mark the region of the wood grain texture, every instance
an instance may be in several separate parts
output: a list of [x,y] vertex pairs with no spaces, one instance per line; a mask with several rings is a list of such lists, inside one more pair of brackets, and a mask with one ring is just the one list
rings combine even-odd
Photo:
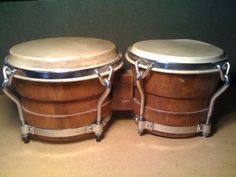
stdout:
[[112,94],[112,110],[127,111],[132,110],[133,104],[133,92],[134,94],[133,87],[133,75],[130,69],[126,71],[121,71],[117,73],[114,79],[114,84]]
[[[20,94],[23,108],[24,117],[27,123],[28,124],[38,128],[47,129],[62,129],[77,128],[92,124],[96,122],[97,114],[97,106],[98,100],[101,95],[105,89],[101,84],[99,80],[95,79],[84,81],[65,83],[48,83],[34,82],[17,79],[14,79],[13,82],[17,92]],[[102,108],[102,118],[106,117],[111,115],[111,100],[110,95],[104,102]],[[40,138],[44,140],[53,141],[53,142],[58,141],[76,140],[76,137],[57,138],[53,138],[38,136],[34,138]],[[87,137],[86,135],[84,136],[77,136],[80,137]]]
[[[206,120],[207,113],[207,109],[209,105],[210,99],[212,95],[216,90],[218,86],[220,80],[219,73],[197,74],[171,74],[155,72],[151,72],[142,82],[145,94],[146,100],[144,116],[146,120],[163,125],[172,126],[193,126],[203,122]],[[139,114],[140,102],[140,96],[135,83],[135,87],[134,95],[133,110],[134,114]],[[151,131],[152,133],[168,137],[186,137],[193,136],[193,134],[182,134],[178,135],[174,134],[168,134],[163,132]],[[132,71],[135,77],[135,70],[133,66]]]
[[94,79],[78,82],[71,82],[53,83],[37,82],[25,81],[27,80],[14,79],[14,84],[17,91],[23,97],[36,100],[45,101],[51,101],[55,102],[60,101],[66,101],[81,100],[85,99],[89,97],[99,97],[104,90],[105,88],[101,84],[99,80],[98,79]]

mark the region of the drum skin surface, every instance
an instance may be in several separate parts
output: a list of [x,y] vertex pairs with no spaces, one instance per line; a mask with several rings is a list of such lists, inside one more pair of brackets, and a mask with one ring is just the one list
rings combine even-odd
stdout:
[[[218,72],[214,73],[202,74],[173,74],[157,72],[150,72],[148,76],[142,81],[143,88],[145,93],[146,101],[144,115],[145,120],[167,126],[181,127],[199,125],[197,124],[202,123],[206,120],[208,108],[211,96],[215,92],[218,87],[218,84],[220,80]],[[134,114],[139,115],[140,103],[140,95],[137,88],[135,83],[135,91],[134,95],[133,108]],[[158,135],[167,137],[178,138],[194,136],[196,133],[186,134],[171,134],[162,132],[154,131],[150,131],[150,132]],[[136,74],[135,69],[136,68],[132,67],[132,72],[135,77]]]
[[[92,124],[96,122],[97,112],[97,103],[99,98],[103,92],[105,88],[98,79],[94,79],[85,81],[74,82],[68,83],[40,83],[17,79],[13,80],[16,90],[21,96],[24,117],[27,123],[28,124],[35,127],[45,129],[60,129],[77,128]],[[103,102],[102,113],[102,117],[108,117],[111,113],[111,102],[109,97]],[[71,137],[61,138],[56,138],[42,137],[43,140],[56,141],[66,141],[72,139]],[[41,136],[36,136],[39,138]]]
[[26,42],[13,46],[10,50],[10,54],[7,58],[7,63],[14,67],[30,71],[58,72],[67,72],[76,70],[80,70],[102,66],[109,64],[118,58],[116,47],[112,42],[106,40],[93,38],[81,37],[58,37],[56,38],[52,38],[40,39]]

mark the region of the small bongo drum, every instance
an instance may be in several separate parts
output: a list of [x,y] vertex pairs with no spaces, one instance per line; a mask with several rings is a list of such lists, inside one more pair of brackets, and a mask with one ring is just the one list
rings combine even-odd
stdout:
[[[126,58],[132,65],[132,71],[135,77],[135,84],[133,106],[133,111],[137,125],[138,133],[141,134],[144,130],[161,136],[181,138],[182,137],[190,137],[200,133],[206,137],[211,133],[211,117],[215,100],[220,94],[224,92],[229,85],[229,71],[230,65],[223,50],[217,47],[207,43],[188,39],[179,39],[177,40],[151,40],[136,42],[127,50]],[[224,83],[220,88],[220,80]]]
[[[55,38],[41,39],[22,43],[15,46],[10,49],[10,54],[6,57],[3,69],[4,81],[2,87],[5,94],[16,103],[21,124],[21,131],[24,143],[28,143],[31,136],[32,137],[55,142],[53,141],[61,142],[74,140],[86,134],[95,133],[97,141],[100,141],[103,133],[103,127],[106,126],[111,116],[111,98],[109,95],[112,84],[112,79],[114,72],[121,68],[122,64],[121,58],[121,54],[117,51],[116,47],[112,42],[100,39],[76,37],[61,37]],[[15,95],[8,87],[12,84],[19,95]]]

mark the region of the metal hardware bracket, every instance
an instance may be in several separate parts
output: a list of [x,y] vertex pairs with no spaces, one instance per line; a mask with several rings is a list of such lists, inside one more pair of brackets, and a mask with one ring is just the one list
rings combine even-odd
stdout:
[[[136,84],[141,98],[140,105],[140,111],[138,119],[139,120],[138,124],[142,124],[142,122],[144,118],[145,101],[145,97],[142,85],[141,84],[141,80],[144,79],[154,66],[154,63],[149,64],[148,68],[144,71],[140,71],[139,68],[139,64],[141,61],[142,60],[138,60],[135,62],[136,78]],[[144,129],[143,130],[142,126],[138,126],[138,133],[140,134],[142,133]]]
[[229,62],[225,62],[222,66],[218,65],[217,66],[219,69],[220,73],[220,77],[223,82],[224,82],[223,86],[222,86],[215,92],[211,98],[208,112],[206,121],[202,126],[201,131],[203,136],[206,137],[210,135],[211,131],[211,120],[212,114],[216,99],[230,86],[230,79],[229,74],[230,66]]
[[[2,89],[5,94],[16,104],[19,116],[20,122],[21,122],[21,126],[24,127],[26,126],[25,121],[23,115],[21,104],[19,98],[13,94],[12,94],[8,88],[11,85],[14,74],[15,76],[16,70],[14,69],[12,70],[11,68],[7,66],[3,66],[3,72],[4,80],[2,85]],[[23,137],[24,136],[26,135],[24,130],[22,129],[21,128],[22,132],[21,131]]]
[[143,131],[144,129],[148,130],[153,131],[153,130],[166,133],[175,134],[182,134],[197,133],[199,131],[199,127],[198,125],[192,126],[184,126],[180,127],[174,126],[170,126],[162,125],[160,124],[147,121],[142,121],[136,120],[137,124],[137,127],[138,131],[141,130]]
[[[80,135],[84,134],[89,133],[100,131],[100,127],[97,126],[97,124],[90,124],[92,125],[87,125],[83,127],[66,129],[43,129],[31,126],[32,125],[27,125],[21,126],[21,131],[23,134],[24,135],[39,135],[49,137],[68,137]],[[111,116],[109,116],[104,119],[103,120],[101,126],[103,127],[111,120]]]
[[97,108],[97,116],[96,129],[95,133],[97,142],[98,142],[102,139],[101,138],[103,131],[103,126],[101,124],[102,108],[102,104],[109,94],[111,90],[112,84],[111,80],[114,72],[113,68],[110,65],[109,68],[109,73],[108,78],[103,78],[99,71],[100,70],[95,69],[95,73],[96,73],[102,85],[105,86],[105,90],[101,96],[100,97],[98,101]]

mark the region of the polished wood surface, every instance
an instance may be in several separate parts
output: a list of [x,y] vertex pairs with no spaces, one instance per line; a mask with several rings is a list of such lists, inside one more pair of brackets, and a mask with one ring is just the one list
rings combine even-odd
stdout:
[[[218,86],[220,79],[219,73],[197,74],[172,74],[156,72],[151,72],[147,76],[142,82],[142,84],[145,94],[146,100],[144,116],[146,120],[163,125],[172,126],[193,126],[205,121],[207,114],[207,109],[209,105],[210,99],[212,95],[216,90]],[[134,102],[133,107],[134,114],[138,115],[140,107],[140,96],[136,86],[135,82]],[[151,131],[151,132],[162,136],[173,137],[186,137],[193,136],[193,134],[179,134],[181,135],[162,133],[164,132]],[[133,66],[132,71],[135,77],[135,70]]]
[[133,85],[133,75],[130,69],[126,71],[119,71],[116,75],[114,79],[114,84],[112,94],[112,110],[119,111],[131,111],[133,106],[133,92],[134,94]]
[[[97,102],[105,88],[98,79],[84,81],[64,83],[50,83],[34,82],[17,79],[14,79],[13,82],[18,93],[20,94],[22,103],[24,116],[27,123],[35,127],[46,129],[64,129],[81,127],[95,123],[97,114]],[[146,120],[168,126],[194,126],[205,121],[210,99],[212,95],[218,87],[220,78],[219,73],[199,74],[171,74],[155,72],[150,72],[145,79],[141,83],[144,90],[146,99],[144,116]],[[131,70],[118,72],[113,79],[112,95],[104,101],[102,109],[102,118],[111,115],[112,110],[127,111],[133,110],[134,114],[138,115],[140,107],[140,97],[135,80],[135,70],[133,66]],[[36,136],[34,137],[49,141],[56,141],[61,142],[87,137],[87,135],[82,136],[62,138],[53,138]],[[193,136],[196,134],[170,134],[162,132],[152,131],[148,131],[161,136],[180,138]]]
[[[13,82],[17,92],[20,94],[23,108],[24,117],[27,123],[28,124],[38,128],[49,129],[62,129],[77,128],[92,124],[96,122],[97,114],[97,105],[99,97],[100,97],[105,89],[105,87],[101,85],[100,81],[98,79],[94,79],[85,81],[72,82],[68,83],[50,83],[34,82],[17,79],[14,79]],[[102,108],[102,116],[103,118],[111,115],[111,99],[109,96],[104,102]],[[64,138],[50,138],[44,137],[44,140],[61,140]],[[63,139],[72,139],[70,137]]]
[[81,100],[85,99],[89,97],[98,97],[103,92],[105,88],[101,84],[99,80],[97,79],[93,79],[84,81],[72,82],[51,83],[41,82],[36,82],[17,79],[14,79],[14,82],[16,89],[20,94],[23,97],[36,100],[45,101],[51,101],[55,102],[60,101],[66,101]]

